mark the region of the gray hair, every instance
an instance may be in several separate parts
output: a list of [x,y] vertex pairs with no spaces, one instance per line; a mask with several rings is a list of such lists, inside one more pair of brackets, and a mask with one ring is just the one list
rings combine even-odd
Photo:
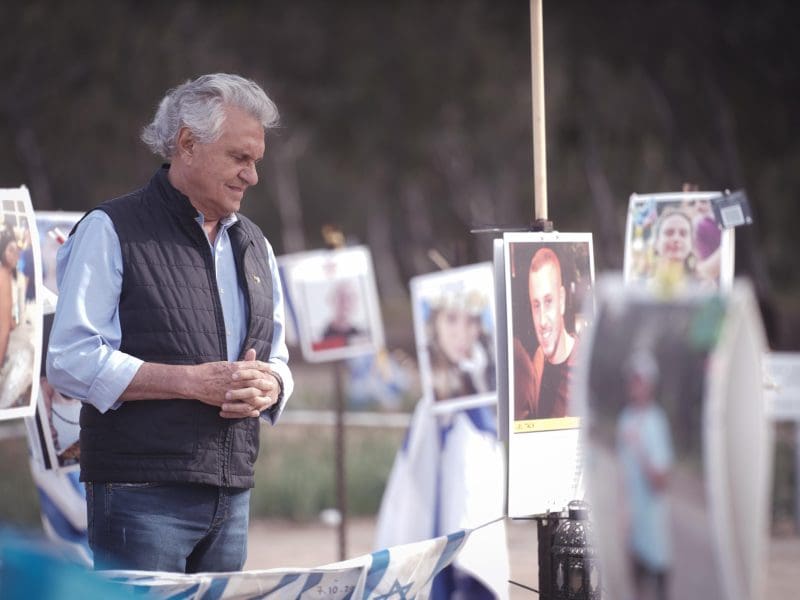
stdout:
[[265,130],[277,126],[279,116],[276,106],[260,86],[251,80],[233,74],[217,73],[200,76],[168,91],[160,103],[152,122],[143,129],[141,139],[155,153],[168,160],[173,156],[178,133],[183,126],[188,127],[201,143],[211,143],[219,138],[225,117],[224,106],[229,105],[243,109],[260,122]]

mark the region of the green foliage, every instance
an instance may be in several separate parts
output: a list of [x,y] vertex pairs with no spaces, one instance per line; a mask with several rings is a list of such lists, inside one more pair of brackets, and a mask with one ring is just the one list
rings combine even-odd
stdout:
[[[261,452],[256,467],[256,486],[253,492],[251,510],[253,518],[284,518],[300,521],[316,519],[322,509],[336,507],[334,436],[332,426],[303,426],[280,423],[275,428],[263,427]],[[351,427],[346,430],[346,469],[348,514],[354,516],[377,514],[388,475],[404,434],[404,430]],[[5,465],[0,483],[0,524],[36,530],[41,528],[39,501],[29,468],[27,447],[24,436],[0,441],[0,454]]]
[[[281,423],[274,428],[264,427],[262,431],[262,445],[256,473],[256,487],[253,492],[251,510],[252,518],[287,518],[300,521],[316,519],[322,509],[336,507],[334,429],[326,426],[300,426]],[[386,482],[403,435],[403,430],[350,427],[345,430],[346,448],[345,468],[347,483],[347,506],[349,515],[372,515],[377,513]]]

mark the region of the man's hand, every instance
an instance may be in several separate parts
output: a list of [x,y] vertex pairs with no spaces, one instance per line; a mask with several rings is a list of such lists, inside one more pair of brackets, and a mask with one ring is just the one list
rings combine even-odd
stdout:
[[242,361],[230,363],[233,369],[231,376],[231,385],[224,395],[225,401],[221,406],[220,417],[227,418],[259,417],[261,413],[275,405],[278,400],[281,389],[279,379],[273,374],[269,364],[256,359],[255,349],[248,349]]
[[152,363],[144,363],[119,399],[125,401],[179,398],[199,400],[204,403],[220,408],[220,416],[226,418],[257,417],[276,403],[281,392],[281,385],[277,375],[273,374],[269,364],[256,359],[255,349],[248,349],[243,360],[235,362],[219,361],[195,365],[167,365]]

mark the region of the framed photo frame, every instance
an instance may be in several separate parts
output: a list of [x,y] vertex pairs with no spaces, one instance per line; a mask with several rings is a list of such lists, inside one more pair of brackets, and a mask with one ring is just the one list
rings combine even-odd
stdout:
[[43,284],[42,289],[43,318],[42,337],[42,363],[40,368],[39,393],[36,402],[36,415],[26,420],[28,438],[32,461],[45,471],[60,469],[66,471],[79,470],[79,425],[80,401],[65,397],[53,388],[47,380],[44,365],[44,357],[48,348],[49,335],[57,300],[56,257],[59,247],[63,244],[74,226],[85,214],[80,212],[44,211],[34,211],[39,237]]
[[494,272],[492,264],[487,262],[421,275],[411,279],[410,284],[415,335],[423,395],[431,399],[438,410],[457,409],[496,403],[495,318],[494,293]]
[[[45,469],[79,470],[80,449],[79,441],[80,433],[80,412],[82,404],[79,400],[66,397],[50,385],[42,368],[37,402],[36,423],[42,448],[42,463]],[[54,313],[44,314],[44,320],[42,348],[47,349]]]
[[297,331],[303,356],[308,362],[323,362],[348,358],[375,353],[384,346],[384,336],[371,257],[368,247],[355,246],[334,250],[322,250],[292,255],[285,261],[286,284],[297,321]]
[[625,238],[624,275],[626,283],[646,283],[673,289],[687,285],[726,290],[731,289],[734,272],[734,230],[722,227],[717,221],[712,199],[723,195],[718,192],[677,192],[653,194],[632,194],[629,200]]
[[730,293],[690,287],[666,300],[653,289],[623,286],[619,276],[608,275],[597,280],[594,324],[587,337],[574,393],[582,421],[588,499],[593,511],[605,590],[613,597],[641,597],[640,568],[644,564],[654,586],[667,581],[671,597],[697,596],[710,599],[762,597],[768,522],[769,435],[762,396],[761,363],[765,340],[751,290],[737,284]]
[[67,238],[75,224],[86,214],[81,212],[57,211],[35,211],[35,217],[39,234],[39,241],[42,264],[42,281],[45,288],[54,294],[58,293],[56,278],[56,258],[58,250]]
[[19,188],[0,190],[0,321],[2,325],[0,343],[0,420],[32,416],[36,410],[35,403],[38,393],[41,360],[42,296],[41,262],[38,234],[30,197],[27,188],[23,186]]
[[590,233],[535,233],[506,233],[503,238],[505,275],[508,407],[507,412],[508,424],[508,517],[516,518],[563,510],[569,502],[580,496],[580,463],[577,446],[579,421],[570,400],[571,384],[582,333],[591,320],[594,267],[592,238]]

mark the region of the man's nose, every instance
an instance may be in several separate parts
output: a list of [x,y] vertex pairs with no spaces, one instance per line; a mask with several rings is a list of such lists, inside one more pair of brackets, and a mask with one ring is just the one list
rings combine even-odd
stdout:
[[256,166],[255,164],[251,164],[244,168],[240,171],[239,175],[248,185],[252,186],[258,184],[258,176]]

